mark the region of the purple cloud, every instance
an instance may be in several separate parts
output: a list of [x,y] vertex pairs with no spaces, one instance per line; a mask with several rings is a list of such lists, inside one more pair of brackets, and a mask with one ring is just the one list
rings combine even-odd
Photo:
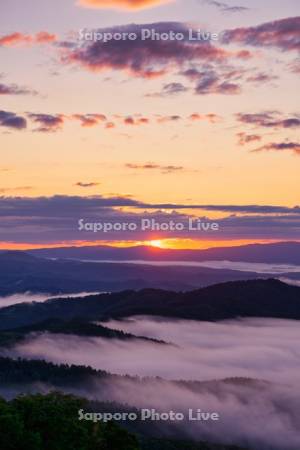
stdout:
[[129,169],[140,170],[157,170],[161,171],[162,174],[167,174],[185,170],[186,169],[182,166],[168,165],[163,165],[151,162],[143,164],[128,163],[124,166]]
[[[118,70],[127,72],[136,77],[151,78],[163,75],[176,66],[181,68],[185,63],[190,61],[217,62],[223,61],[229,57],[229,53],[223,49],[217,47],[208,42],[200,41],[192,41],[188,40],[188,26],[182,23],[176,22],[161,22],[161,23],[138,25],[134,24],[104,29],[97,30],[98,33],[134,33],[139,37],[134,40],[110,40],[106,42],[100,41],[83,41],[81,46],[74,49],[66,49],[64,54],[63,61],[68,64],[75,64],[94,72],[100,72],[106,70]],[[143,29],[153,29],[158,33],[167,33],[172,32],[177,33],[181,33],[186,37],[182,40],[151,40],[153,39],[141,40],[141,34]]]
[[75,119],[80,121],[82,127],[91,127],[96,125],[107,120],[106,116],[102,114],[74,114],[72,117]]
[[224,2],[222,2],[214,0],[204,0],[204,3],[206,3],[219,9],[223,12],[227,13],[227,12],[231,13],[240,12],[244,12],[249,10],[249,8],[242,6],[231,6]]
[[37,95],[37,91],[32,90],[25,87],[21,87],[15,84],[6,84],[0,83],[0,96],[3,95]]
[[[196,217],[189,213],[185,214],[180,210],[190,210],[219,211],[230,215],[218,220],[220,231],[214,238],[264,238],[289,239],[298,238],[300,226],[300,207],[290,207],[270,205],[216,205],[194,204],[148,204],[128,197],[120,196],[109,197],[95,196],[60,196],[51,197],[0,197],[1,236],[3,241],[20,242],[38,242],[42,243],[83,240],[97,240],[148,239],[154,236],[138,229],[136,233],[128,232],[114,232],[104,235],[100,233],[86,232],[82,233],[78,229],[78,220],[83,217],[86,222],[109,222],[116,223],[123,222],[140,224],[141,218],[153,219],[161,223],[172,221],[187,222],[189,217]],[[182,233],[165,233],[163,237],[198,237],[193,233],[187,230]],[[206,222],[211,219],[197,215]],[[132,208],[135,212],[127,210],[126,206]]]
[[245,145],[246,144],[254,142],[261,141],[262,137],[260,135],[254,134],[247,134],[244,132],[239,132],[241,133],[237,133],[238,140],[238,144],[241,146]]
[[244,124],[255,125],[260,127],[273,128],[281,128],[285,129],[292,128],[296,128],[300,127],[300,117],[294,116],[286,118],[282,117],[279,112],[274,112],[250,113],[241,113],[237,114],[238,121]]
[[34,131],[41,132],[55,132],[61,129],[64,123],[64,116],[61,114],[52,115],[52,114],[30,113],[29,112],[28,116],[34,123],[38,124],[38,128]]
[[16,114],[12,112],[2,111],[4,110],[0,111],[0,126],[19,130],[25,129],[27,126],[27,122],[25,118],[21,116],[16,115]]
[[296,142],[283,142],[279,143],[270,143],[253,150],[252,151],[252,152],[273,151],[290,151],[296,154],[296,155],[300,155],[300,143]]
[[197,95],[216,94],[227,94],[231,95],[238,94],[242,91],[241,90],[240,86],[236,83],[227,80],[223,81],[218,74],[214,71],[208,71],[206,72],[199,73],[199,80],[195,88],[195,92]]
[[152,98],[160,97],[164,97],[173,96],[177,95],[181,93],[185,93],[190,90],[189,89],[189,88],[178,82],[173,82],[163,85],[161,92],[158,92],[147,94],[146,97],[154,97]]
[[240,28],[224,31],[222,39],[223,43],[235,43],[257,47],[271,47],[276,48],[282,51],[300,51],[300,17],[291,17],[288,18],[265,23],[261,25],[253,27]]

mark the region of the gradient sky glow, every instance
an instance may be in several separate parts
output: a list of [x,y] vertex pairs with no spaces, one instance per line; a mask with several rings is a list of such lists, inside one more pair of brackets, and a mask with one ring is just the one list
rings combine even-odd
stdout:
[[[227,0],[219,3],[208,0],[141,1],[121,0],[0,0],[0,152],[0,248],[14,248],[100,241],[122,243],[172,239],[164,244],[173,248],[211,246],[215,244],[300,239],[300,211],[290,209],[299,204],[300,142],[299,82],[300,66],[300,0]],[[223,227],[217,236],[142,234],[78,235],[75,222],[82,217],[98,220],[137,218],[145,211],[162,219],[175,216],[195,216],[220,221]],[[135,29],[133,24],[171,29],[175,27],[195,27],[219,34],[219,41],[208,44],[188,42],[177,48],[171,43],[116,43],[79,44],[79,29],[97,30],[122,26],[127,30]],[[267,206],[290,207],[286,212],[268,211]],[[261,205],[266,210],[254,211],[248,205]],[[238,210],[222,209],[221,205],[238,206]],[[196,205],[220,205],[214,208],[197,208]],[[145,76],[149,71],[160,76]],[[98,199],[93,207],[87,203]],[[203,53],[200,45],[208,47]],[[45,213],[50,203],[50,213]]]

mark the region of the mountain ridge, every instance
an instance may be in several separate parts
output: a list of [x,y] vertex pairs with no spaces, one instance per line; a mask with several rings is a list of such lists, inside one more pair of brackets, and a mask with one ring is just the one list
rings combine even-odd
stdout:
[[104,291],[119,291],[129,289],[141,289],[149,287],[160,288],[172,290],[190,290],[222,282],[245,279],[254,279],[259,277],[268,278],[276,275],[271,273],[262,275],[252,271],[245,272],[223,268],[219,269],[203,267],[177,266],[156,266],[149,264],[132,264],[121,261],[117,263],[112,262],[102,263],[94,261],[84,262],[73,260],[60,259],[55,260],[20,252],[13,251],[0,254],[0,296],[7,296],[12,294],[29,292],[36,293],[56,294]]
[[229,247],[218,247],[200,250],[183,250],[165,249],[146,246],[140,246],[124,248],[120,248],[109,246],[64,247],[48,249],[42,249],[28,250],[28,253],[36,256],[78,259],[114,259],[118,260],[141,259],[156,261],[162,260],[171,261],[197,261],[224,260],[263,263],[291,264],[300,265],[300,242],[293,241],[282,242],[262,244],[260,243]]
[[288,285],[278,280],[272,279],[265,280],[257,279],[224,283],[218,284],[200,289],[186,292],[177,292],[158,289],[144,289],[140,291],[128,290],[115,293],[93,295],[82,298],[76,298],[50,299],[44,303],[22,304],[15,305],[0,309],[0,330],[4,330],[29,325],[49,319],[58,319],[71,320],[79,318],[86,321],[107,320],[111,318],[120,319],[131,316],[145,315],[167,317],[174,319],[183,319],[213,322],[238,318],[255,317],[267,317],[300,320],[300,287]]

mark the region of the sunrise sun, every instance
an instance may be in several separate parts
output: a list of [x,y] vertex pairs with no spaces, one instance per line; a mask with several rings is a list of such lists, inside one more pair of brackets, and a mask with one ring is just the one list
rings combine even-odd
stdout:
[[160,240],[152,240],[150,241],[149,242],[149,246],[159,248],[163,248],[163,242]]

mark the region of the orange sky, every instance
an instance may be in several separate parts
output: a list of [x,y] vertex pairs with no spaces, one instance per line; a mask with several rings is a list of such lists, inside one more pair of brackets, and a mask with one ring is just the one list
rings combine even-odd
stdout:
[[[44,205],[55,196],[86,198],[87,202],[95,196],[135,199],[146,204],[252,205],[293,207],[299,203],[300,122],[299,109],[299,78],[297,70],[297,27],[293,24],[300,12],[300,6],[291,0],[269,7],[267,1],[253,0],[250,7],[242,11],[225,13],[219,4],[202,4],[189,0],[181,2],[114,0],[107,2],[100,0],[86,0],[79,2],[68,0],[29,1],[15,9],[8,1],[0,6],[0,56],[6,71],[0,74],[1,111],[0,116],[1,161],[0,166],[0,211],[5,199],[21,199],[33,205],[35,199],[45,196]],[[84,207],[74,212],[74,220],[64,224],[62,234],[56,226],[60,218],[59,211],[45,224],[45,214],[39,215],[40,207],[31,209],[28,217],[21,207],[3,212],[0,227],[1,248],[23,248],[56,245],[78,245],[105,242],[105,237],[75,236],[77,218],[86,213]],[[295,238],[299,224],[293,211],[287,219],[280,217],[274,229],[267,211],[253,223],[253,232],[240,219],[249,213],[237,212],[235,237],[225,233],[215,238],[157,236],[161,247],[180,248],[202,248],[208,246],[268,241]],[[178,42],[144,41],[96,43],[79,41],[80,30],[124,30],[133,32],[150,25],[164,30],[171,26],[177,30],[202,29],[217,33],[232,30],[229,41],[213,42],[203,53],[200,44],[188,41]],[[103,210],[103,218],[142,211],[129,206],[115,205]],[[215,210],[199,212],[209,219],[229,218],[236,213]],[[115,245],[128,245],[129,239],[116,236],[107,240]],[[289,21],[291,32],[282,37],[281,28],[288,29],[285,20]],[[148,237],[135,236],[134,243],[147,242]],[[184,213],[194,215],[199,211],[185,209]],[[257,38],[251,46],[253,28]],[[101,210],[97,210],[95,220],[101,218]],[[234,35],[237,24],[242,31]],[[184,211],[173,207],[179,215]],[[159,209],[150,213],[160,214]]]

